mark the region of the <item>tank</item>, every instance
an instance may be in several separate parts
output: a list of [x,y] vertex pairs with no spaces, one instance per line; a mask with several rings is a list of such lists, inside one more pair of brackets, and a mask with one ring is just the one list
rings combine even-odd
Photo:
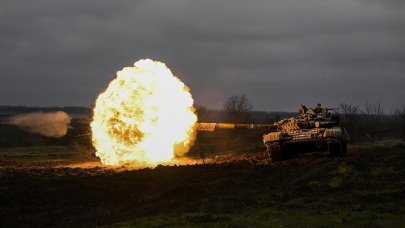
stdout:
[[299,110],[299,116],[291,118],[287,118],[271,124],[243,124],[221,123],[197,123],[197,131],[215,131],[215,129],[236,129],[240,128],[249,129],[267,129],[269,133],[263,135],[263,142],[266,147],[267,152],[271,161],[275,162],[295,157],[298,153],[302,153],[308,151],[320,151],[329,152],[332,157],[344,156],[347,155],[347,148],[348,134],[344,128],[338,126],[340,118],[337,112],[332,108],[323,108],[319,103],[316,108],[308,108],[302,104]]
[[332,157],[344,156],[347,155],[347,148],[348,134],[344,128],[338,126],[340,118],[337,112],[333,112],[334,109],[324,108],[320,104],[315,108],[308,108],[302,104],[299,110],[299,116],[291,118],[284,119],[278,122],[274,123],[273,129],[270,133],[263,135],[263,141],[267,149],[267,152],[271,161],[274,162],[291,158],[302,152],[309,151],[320,151],[329,152]]

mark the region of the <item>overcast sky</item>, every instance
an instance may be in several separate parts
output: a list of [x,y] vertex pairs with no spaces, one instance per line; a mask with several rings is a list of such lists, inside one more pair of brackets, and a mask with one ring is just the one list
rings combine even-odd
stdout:
[[395,106],[405,105],[405,0],[266,0],[261,1],[209,0],[202,1],[180,0],[143,1],[77,0],[38,0],[32,1],[0,0],[0,105],[21,105],[56,106],[73,105],[88,106],[115,76],[115,72],[143,58],[149,58],[166,63],[173,73],[189,86],[196,102],[211,108],[221,108],[225,97],[245,93],[251,100],[256,110],[271,111],[276,110],[295,111],[300,103],[312,106],[319,102],[331,106],[344,102],[363,106],[365,102],[381,102],[388,113]]

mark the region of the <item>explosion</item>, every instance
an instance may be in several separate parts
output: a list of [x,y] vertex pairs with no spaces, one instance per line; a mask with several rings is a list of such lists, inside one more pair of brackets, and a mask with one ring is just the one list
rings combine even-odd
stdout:
[[163,63],[147,59],[136,62],[133,67],[126,67],[117,72],[117,78],[111,81],[107,89],[97,98],[94,113],[93,120],[91,124],[93,144],[97,150],[96,155],[100,158],[102,163],[108,165],[122,165],[127,164],[139,166],[151,166],[172,161],[173,158],[184,155],[195,140],[197,118],[193,104],[193,100],[188,87],[176,77],[172,73]]

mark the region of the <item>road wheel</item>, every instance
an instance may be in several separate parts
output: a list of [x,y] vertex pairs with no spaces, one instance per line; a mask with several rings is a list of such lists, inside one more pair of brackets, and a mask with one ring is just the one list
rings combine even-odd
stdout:
[[282,160],[283,160],[283,149],[281,144],[279,143],[281,142],[274,142],[267,145],[267,150],[269,157],[271,161],[272,162],[276,162]]

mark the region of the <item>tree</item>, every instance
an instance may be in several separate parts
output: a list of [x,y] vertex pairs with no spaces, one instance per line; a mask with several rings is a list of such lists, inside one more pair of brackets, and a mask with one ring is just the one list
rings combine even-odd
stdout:
[[359,106],[354,106],[344,103],[342,103],[341,105],[340,103],[341,120],[341,124],[351,135],[355,131],[358,122],[360,111],[358,107]]
[[402,110],[399,111],[398,114],[400,118],[403,125],[405,125],[405,105],[404,107],[403,105]]
[[368,132],[374,139],[378,129],[380,129],[382,124],[382,119],[384,115],[383,107],[382,106],[380,102],[378,102],[374,104],[367,102],[365,105],[365,110],[364,114],[366,115],[366,119],[367,123],[366,124],[366,129],[370,132]]
[[402,136],[405,136],[405,106],[401,106],[403,107],[400,109],[395,110],[395,112],[394,113],[396,117],[397,115],[397,121],[398,119],[399,123],[398,125],[400,129],[400,134],[401,132]]
[[247,97],[246,95],[234,95],[227,98],[226,99],[224,103],[224,110],[227,114],[228,120],[231,122],[235,122],[233,123],[240,122],[238,123],[248,122],[249,118],[249,111],[251,111],[253,107],[252,103],[251,102]]

